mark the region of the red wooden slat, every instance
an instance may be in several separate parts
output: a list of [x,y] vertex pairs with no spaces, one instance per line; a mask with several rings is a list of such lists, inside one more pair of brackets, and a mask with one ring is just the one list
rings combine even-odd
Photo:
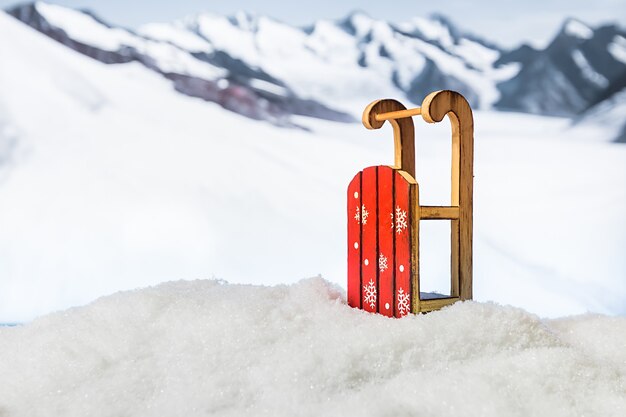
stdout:
[[386,166],[378,166],[378,258],[377,262],[379,281],[379,299],[378,312],[389,317],[394,317],[394,235],[392,219],[393,202],[393,184],[394,170]]
[[396,170],[394,173],[395,178],[394,191],[395,192],[394,201],[395,206],[393,212],[394,220],[395,252],[395,317],[402,317],[410,312],[411,300],[411,246],[410,234],[411,230],[410,225],[410,185]]
[[362,173],[358,172],[348,186],[347,197],[348,228],[347,237],[348,251],[347,255],[348,263],[348,282],[347,297],[348,305],[352,307],[361,308],[361,233],[360,218],[361,196],[361,179]]
[[377,264],[378,247],[377,232],[377,167],[369,167],[363,170],[361,187],[362,193],[362,203],[360,213],[362,240],[361,284],[362,308],[367,311],[372,312],[376,312],[378,303],[378,287]]

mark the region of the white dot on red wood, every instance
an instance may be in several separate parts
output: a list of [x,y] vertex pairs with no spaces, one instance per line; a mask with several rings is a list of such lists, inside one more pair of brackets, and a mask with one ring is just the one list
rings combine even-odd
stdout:
[[405,266],[401,265],[399,267],[400,272],[404,272],[404,267]]
[[359,245],[358,242],[355,242],[354,244],[354,248],[357,249],[358,249]]
[[358,198],[359,194],[358,192],[354,192],[354,197],[355,199]]
[[386,303],[385,306],[386,309],[388,310],[390,307],[389,303]]
[[365,258],[364,263],[366,266],[369,264],[369,260],[367,259],[366,260]]

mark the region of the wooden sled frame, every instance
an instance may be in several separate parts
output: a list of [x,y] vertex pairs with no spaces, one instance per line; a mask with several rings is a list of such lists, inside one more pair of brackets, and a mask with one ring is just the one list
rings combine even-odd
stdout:
[[[410,198],[413,203],[409,206],[412,212],[410,226],[413,251],[411,255],[412,261],[411,280],[412,284],[411,313],[426,312],[439,309],[460,300],[472,300],[472,245],[473,223],[473,118],[471,109],[465,98],[457,92],[447,90],[432,92],[424,99],[421,108],[408,109],[398,101],[391,99],[377,100],[368,105],[364,111],[362,121],[367,129],[380,129],[386,120],[392,125],[394,134],[395,164],[392,168],[397,170],[410,184],[411,189]],[[419,186],[415,179],[415,136],[412,116],[420,115],[428,123],[441,122],[446,115],[452,124],[451,206],[419,206]],[[419,277],[419,221],[424,220],[442,220],[451,220],[451,285],[449,298],[421,299]]]

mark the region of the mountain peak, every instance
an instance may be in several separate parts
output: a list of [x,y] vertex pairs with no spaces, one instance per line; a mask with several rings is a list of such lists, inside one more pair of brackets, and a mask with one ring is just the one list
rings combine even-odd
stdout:
[[593,37],[593,29],[581,21],[577,19],[573,18],[569,18],[565,20],[565,21],[560,32],[568,36],[584,40],[589,39]]
[[363,36],[370,31],[375,21],[375,20],[365,12],[361,10],[353,10],[344,18],[339,20],[339,25],[345,29],[348,32],[359,37]]
[[71,19],[82,15],[92,19],[96,22],[109,28],[114,27],[90,9],[84,8],[74,8],[42,1],[31,2],[24,5],[32,5],[41,15],[53,15],[59,19]]
[[229,20],[236,26],[246,31],[251,32],[255,32],[258,28],[258,23],[262,16],[255,12],[251,11],[238,10],[233,16],[229,16]]
[[404,32],[417,36],[428,41],[438,42],[439,44],[449,46],[455,43],[458,38],[458,32],[447,18],[442,15],[436,15],[438,14],[427,17],[412,17],[409,21],[398,24],[397,27]]
[[451,30],[456,30],[456,26],[451,20],[451,19],[444,15],[438,12],[434,12],[429,15],[428,18],[433,21],[438,22],[445,26]]
[[354,9],[356,10],[352,10],[346,17],[345,20],[367,20],[371,21],[374,20],[368,13],[360,9]]

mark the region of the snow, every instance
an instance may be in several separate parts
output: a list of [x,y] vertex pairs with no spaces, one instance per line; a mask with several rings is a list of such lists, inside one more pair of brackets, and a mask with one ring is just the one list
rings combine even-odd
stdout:
[[194,28],[200,36],[210,41],[214,48],[218,50],[228,51],[234,58],[238,58],[252,65],[258,65],[258,53],[252,33],[241,30],[226,17],[208,13],[204,13],[186,19],[188,27]]
[[[373,19],[361,13],[354,13],[348,18],[356,33],[348,32],[339,22],[327,20],[316,21],[310,33],[267,17],[239,14],[233,18],[204,13],[175,23],[175,27],[186,27],[190,33],[203,37],[218,49],[281,80],[299,96],[312,99],[351,113],[357,103],[368,102],[383,96],[406,96],[394,83],[394,78],[405,90],[424,68],[427,58],[433,61],[444,73],[475,87],[482,108],[489,108],[500,97],[495,84],[513,76],[519,70],[515,65],[492,68],[499,52],[462,38],[456,46],[446,25],[438,21],[420,20],[428,40],[435,35],[444,49],[418,38],[403,35],[385,21]],[[417,26],[411,22],[408,32],[415,32]]]
[[625,64],[626,64],[626,38],[622,37],[623,36],[616,35],[613,40],[608,47],[609,53],[617,60]]
[[[489,48],[475,41],[461,37],[456,42],[449,30],[451,28],[435,16],[429,19],[421,17],[416,17],[407,22],[401,23],[397,26],[404,32],[422,36],[425,40],[436,42],[443,47],[443,50],[454,56],[462,58],[461,64],[466,63],[477,69],[486,72],[487,77],[491,81],[510,78],[516,74],[509,69],[502,71],[501,67],[494,70],[493,65],[500,55],[500,51]],[[489,107],[496,99],[487,99],[484,107]],[[444,60],[443,67],[450,67],[450,64],[446,65],[445,58],[439,58]],[[459,73],[467,72],[460,69]],[[439,60],[435,60],[439,65]]]
[[609,84],[608,79],[601,74],[594,70],[584,55],[579,49],[572,50],[572,57],[577,66],[579,67],[584,78],[601,88],[606,88]]
[[[222,278],[234,283],[287,284],[317,274],[344,287],[346,282],[345,189],[353,175],[364,167],[394,161],[390,127],[370,132],[358,124],[340,124],[305,118],[293,119],[308,130],[280,128],[238,116],[214,104],[175,93],[170,82],[139,64],[104,65],[74,52],[0,12],[0,56],[6,57],[0,68],[0,149],[11,149],[0,161],[0,322],[23,322],[45,313],[87,303],[101,295],[175,279]],[[591,312],[626,315],[626,261],[622,252],[626,244],[626,147],[607,143],[615,136],[615,126],[603,123],[571,126],[568,120],[527,115],[476,111],[474,295],[477,300],[515,305],[546,317]],[[450,133],[448,124],[428,125],[416,119],[418,181],[423,205],[448,204],[449,200]],[[422,273],[425,291],[447,291],[449,232],[444,222],[433,222],[443,228],[423,226]],[[368,103],[359,97],[352,110],[356,113]]]
[[[596,105],[587,111],[581,119],[577,121],[579,130],[586,129],[592,131],[600,127],[612,129],[614,133],[613,138],[616,139],[626,133],[626,125],[624,116],[626,113],[626,89],[622,89],[606,100]],[[590,131],[589,135],[593,135]]]
[[[148,40],[120,28],[111,28],[99,22],[89,15],[79,11],[52,4],[37,2],[36,6],[38,11],[54,26],[63,30],[73,39],[85,44],[109,51],[117,51],[124,47],[132,47],[141,53],[147,55],[153,60],[152,64],[158,67],[162,72],[167,73],[173,72],[191,75],[210,80],[218,79],[227,75],[225,70],[194,58],[185,50],[171,44]],[[184,41],[185,45],[189,46],[191,34],[186,34]],[[171,37],[176,36],[170,32],[161,35]],[[180,34],[175,40],[180,42],[184,35]],[[152,34],[158,36],[157,30],[153,27]],[[159,28],[162,33],[163,28]]]
[[546,321],[522,310],[489,303],[464,302],[426,315],[390,319],[346,307],[343,291],[320,278],[274,287],[229,284],[217,281],[174,282],[102,298],[90,305],[50,314],[24,326],[0,328],[0,408],[4,417],[62,415],[67,417],[91,415],[102,416],[126,415],[141,416],[183,415],[188,416],[347,416],[432,415],[531,416],[620,416],[626,414],[626,349],[626,319],[594,315]]
[[[450,76],[462,81],[468,85],[479,94],[480,108],[490,108],[496,102],[499,97],[499,93],[490,76],[468,69],[465,62],[457,57],[452,56],[443,50],[431,44],[419,39],[405,38],[403,47],[412,48],[419,53],[435,62],[437,66],[445,75]],[[510,70],[505,69],[509,74]],[[498,69],[492,72],[497,73]]]
[[[378,59],[372,63],[374,70],[363,68],[358,65],[360,53],[356,44],[358,40],[345,34],[339,34],[337,28],[327,22],[317,24],[314,31],[309,35],[302,31],[269,19],[261,19],[254,35],[254,42],[258,49],[257,62],[263,70],[286,83],[298,96],[315,99],[334,108],[339,108],[353,113],[353,102],[371,101],[378,96],[387,95],[391,91],[402,95],[391,82],[392,63],[388,60]],[[378,50],[377,45],[370,45],[377,58]],[[332,86],[326,81],[333,78]],[[234,54],[240,53],[235,49]]]
[[500,54],[497,50],[491,49],[484,46],[477,42],[463,38],[459,41],[459,45],[454,48],[454,52],[476,68],[487,70],[493,67],[494,62],[499,58]]
[[42,2],[38,2],[34,5],[39,13],[54,26],[63,29],[71,38],[88,45],[94,46],[104,50],[115,51],[124,46],[135,46],[137,43],[136,37],[124,29],[116,28],[110,28],[97,21],[91,16],[76,10],[52,4]]
[[213,51],[212,45],[204,39],[179,25],[163,23],[151,23],[143,25],[138,29],[138,33],[146,37],[156,40],[170,42],[175,45],[191,52],[202,52],[209,53]]
[[332,62],[336,64],[353,66],[358,59],[358,52],[354,44],[354,39],[343,30],[338,27],[334,22],[326,20],[319,20],[316,23],[310,36],[306,39],[305,44],[307,48],[311,48],[317,55],[327,57]]
[[567,21],[564,29],[565,33],[571,36],[576,37],[580,39],[591,39],[593,36],[593,30],[589,27],[583,23],[577,20],[571,19]]
[[[359,125],[294,118],[308,130],[284,129],[240,117],[215,105],[177,94],[168,81],[137,63],[107,66],[78,54],[0,12],[0,56],[4,57],[0,73],[0,322],[32,322],[0,329],[0,416],[171,415],[365,416],[410,415],[559,416],[621,416],[626,414],[626,318],[592,314],[556,319],[540,319],[588,312],[626,316],[626,218],[626,147],[608,143],[624,119],[625,92],[616,94],[612,108],[600,107],[574,127],[566,119],[476,111],[474,302],[459,303],[437,312],[395,320],[348,308],[345,301],[345,189],[352,176],[365,166],[392,162],[391,130],[368,131]],[[449,204],[450,133],[448,124],[427,125],[416,118],[417,176],[422,204]],[[449,230],[445,221],[421,224],[421,264],[424,290],[446,292],[449,266]],[[335,63],[326,67],[305,51],[293,60],[294,77],[311,77],[304,69],[355,78],[340,94],[376,78],[336,64],[349,60],[327,46],[335,28],[321,23],[310,36],[289,40],[308,43]],[[238,23],[260,32],[258,46],[270,51],[272,40],[291,32],[250,16],[239,16]],[[393,37],[380,25],[375,44],[395,54],[411,41]],[[172,45],[154,52],[153,56],[187,53]],[[225,278],[233,283],[210,279],[168,282],[152,287],[117,293],[175,279]],[[355,113],[368,103],[356,96]],[[276,48],[264,57],[280,56],[286,50]],[[386,71],[382,56],[376,69]],[[345,36],[345,51],[354,50]]]
[[365,37],[370,31],[375,22],[375,20],[365,13],[361,12],[356,12],[351,14],[349,18],[351,23],[355,30],[357,38]]
[[187,52],[166,43],[149,41],[145,41],[137,48],[141,53],[145,54],[154,60],[154,64],[164,73],[173,73],[186,74],[209,80],[213,80],[227,76],[227,70],[215,66],[194,58]]
[[288,91],[283,87],[279,85],[272,83],[259,79],[250,79],[249,85],[259,90],[262,90],[273,94],[279,96],[284,96],[284,97],[288,96]]
[[454,40],[451,35],[448,27],[439,20],[433,19],[427,19],[423,17],[414,17],[408,22],[399,23],[399,27],[406,32],[414,33],[416,32],[423,36],[428,40],[437,42],[446,47],[450,47],[454,44]]

